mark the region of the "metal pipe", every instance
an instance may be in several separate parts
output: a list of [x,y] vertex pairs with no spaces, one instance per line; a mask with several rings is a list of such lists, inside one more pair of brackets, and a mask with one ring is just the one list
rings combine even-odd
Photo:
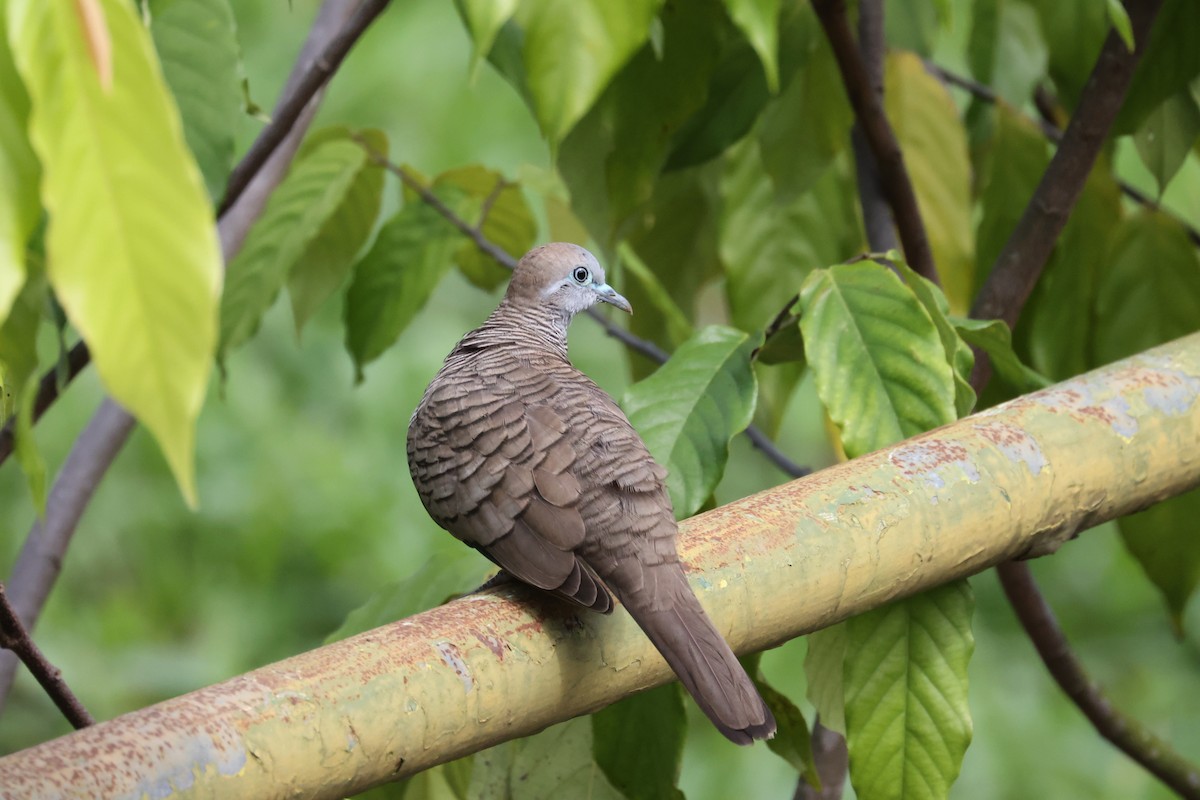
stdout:
[[[683,523],[680,546],[700,598],[737,651],[763,649],[885,603],[1014,558],[1048,554],[1081,531],[1200,485],[1200,334],[1193,335],[879,451],[716,509]],[[0,759],[0,788],[22,798],[95,797],[342,797],[591,711],[672,677],[660,657],[623,611],[604,617],[577,612],[513,586],[463,599]]]

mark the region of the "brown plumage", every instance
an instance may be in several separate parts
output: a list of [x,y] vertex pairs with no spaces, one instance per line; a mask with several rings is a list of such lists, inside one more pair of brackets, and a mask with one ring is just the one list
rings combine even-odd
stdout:
[[611,612],[614,593],[668,662],[697,703],[724,735],[740,745],[773,735],[776,723],[751,681],[690,590],[675,548],[676,523],[664,482],[666,475],[612,399],[567,360],[567,327],[573,315],[602,300],[630,312],[629,303],[605,283],[604,271],[588,251],[571,244],[549,244],[529,252],[518,264],[504,299],[487,320],[457,343],[414,412],[408,432],[408,460],[414,483],[425,507],[437,523],[523,581],[602,614]]

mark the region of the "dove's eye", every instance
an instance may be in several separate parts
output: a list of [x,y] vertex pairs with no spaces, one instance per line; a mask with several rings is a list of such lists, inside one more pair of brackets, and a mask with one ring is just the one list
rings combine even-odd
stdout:
[[572,275],[573,279],[580,284],[586,284],[590,278],[590,273],[587,268],[580,266],[574,269]]

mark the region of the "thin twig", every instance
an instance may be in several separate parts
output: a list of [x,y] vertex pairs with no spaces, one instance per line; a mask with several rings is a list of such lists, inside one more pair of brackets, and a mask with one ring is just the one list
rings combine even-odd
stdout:
[[[36,423],[50,406],[55,402],[60,394],[90,361],[90,354],[85,342],[79,341],[68,351],[65,362],[65,373],[60,376],[59,370],[55,368],[50,369],[42,376],[32,409],[32,422]],[[13,453],[15,445],[15,429],[16,419],[15,415],[8,419],[0,430],[0,465]]]
[[[992,103],[1003,102],[990,87],[958,74],[930,61],[924,61],[927,70],[949,85],[955,86],[986,102]],[[1116,183],[1121,192],[1140,205],[1158,210],[1172,217],[1186,232],[1194,246],[1200,247],[1200,230],[1187,221],[1163,208],[1153,199],[1131,184],[1118,178]],[[1043,92],[1039,90],[1035,95],[1035,99],[1039,99],[1037,106],[1041,114],[1038,118],[1026,117],[1037,124],[1045,137],[1053,143],[1060,143],[1064,132],[1053,122],[1046,105]]]
[[364,0],[350,19],[328,43],[319,56],[312,61],[293,90],[274,110],[272,121],[260,133],[241,161],[229,176],[224,196],[218,208],[218,214],[222,213],[233,205],[265,162],[294,127],[298,118],[313,97],[335,73],[350,50],[374,20],[388,5],[391,0]]
[[899,144],[885,114],[882,103],[873,90],[870,78],[847,19],[845,0],[814,0],[813,6],[827,35],[839,67],[848,97],[879,170],[880,184],[893,212],[907,262],[920,274],[936,283],[938,276],[912,184],[907,171]]
[[[372,162],[397,176],[406,187],[473,242],[478,249],[509,270],[516,269],[517,259],[490,240],[476,227],[469,224],[437,197],[431,189],[409,171],[373,150],[365,140],[359,139]],[[589,308],[584,313],[602,327],[607,335],[618,340],[628,348],[657,364],[664,364],[671,355],[655,343],[637,336],[613,322],[595,308]],[[810,474],[810,469],[797,464],[786,456],[757,426],[751,425],[744,432],[753,444],[784,473],[794,478]]]
[[1107,700],[1101,688],[1087,674],[1072,649],[1054,614],[1035,583],[1027,562],[1015,561],[998,565],[997,569],[1006,596],[1048,670],[1063,691],[1081,710],[1099,733],[1183,798],[1200,800],[1200,771],[1181,756],[1165,741],[1161,739],[1137,720],[1124,714]]
[[787,302],[776,314],[764,331],[763,343],[754,354],[756,356],[771,338],[779,333],[786,326],[799,319],[796,315],[791,314],[791,310],[799,300],[799,293],[791,297]]
[[30,636],[8,599],[3,583],[0,583],[0,646],[13,652],[28,669],[66,718],[77,730],[94,724],[94,719],[62,678],[61,671],[52,665]]

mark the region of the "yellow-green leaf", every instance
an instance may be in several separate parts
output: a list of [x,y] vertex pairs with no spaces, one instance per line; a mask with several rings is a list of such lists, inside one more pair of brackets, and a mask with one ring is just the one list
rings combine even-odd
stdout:
[[213,217],[199,171],[184,141],[179,114],[167,90],[150,38],[129,2],[105,0],[99,3],[113,47],[112,88],[104,90],[90,57],[79,18],[68,0],[12,0],[9,7],[10,43],[31,98],[30,135],[44,168],[43,197],[50,218],[46,241],[48,277],[69,318],[87,342],[99,373],[111,395],[149,428],[158,441],[188,503],[195,504],[194,463],[195,422],[204,398],[215,341],[221,267]]
[[0,322],[5,318],[13,301],[25,280],[25,245],[38,219],[38,164],[27,137],[26,128],[29,110],[29,101],[24,87],[16,71],[9,48],[3,5],[0,3],[0,188],[0,260]]
[[367,161],[366,151],[357,142],[321,131],[315,137],[317,143],[305,145],[285,180],[274,191],[261,217],[250,231],[241,250],[229,265],[225,291],[221,301],[219,360],[223,361],[230,350],[250,338],[256,331],[262,316],[272,303],[294,267],[305,258],[310,246],[338,210]]
[[886,110],[904,154],[943,288],[954,312],[963,313],[969,306],[973,291],[972,280],[973,251],[970,183],[971,177],[965,132],[957,110],[945,87],[926,71],[920,59],[911,53],[897,53],[888,58],[886,72]]
[[759,56],[771,92],[778,91],[779,81],[778,50],[778,31],[781,0],[724,0],[730,16],[742,31]]
[[577,0],[568,4],[556,0],[523,0],[516,16],[524,28],[523,61],[535,115],[544,136],[555,146],[588,110],[618,70],[644,43],[662,0]]

